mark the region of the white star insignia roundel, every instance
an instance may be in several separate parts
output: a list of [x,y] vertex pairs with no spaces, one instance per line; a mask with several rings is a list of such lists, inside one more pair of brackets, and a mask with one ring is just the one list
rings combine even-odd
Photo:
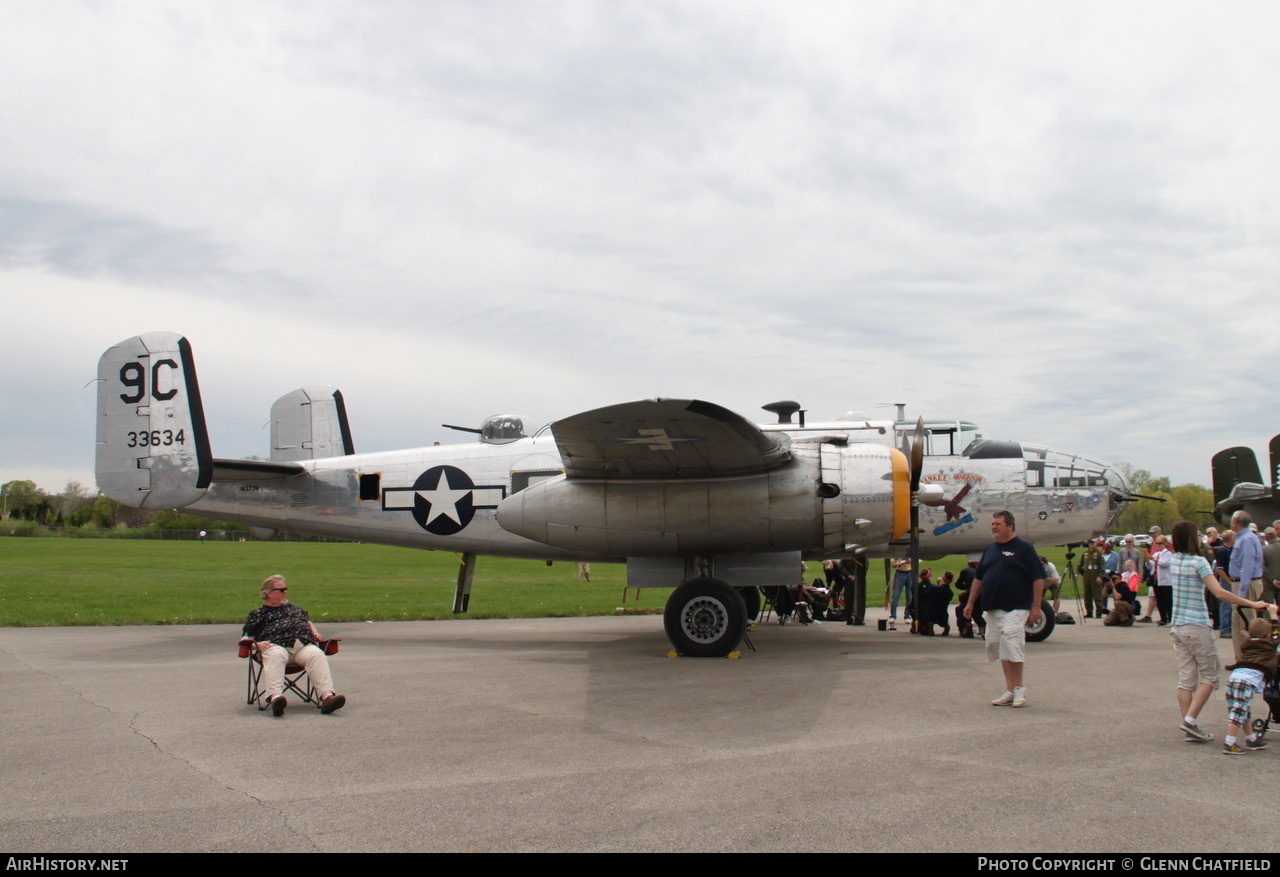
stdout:
[[476,485],[465,471],[455,466],[442,465],[430,468],[419,476],[411,487],[393,487],[383,489],[383,509],[390,511],[410,511],[415,521],[426,531],[438,536],[449,536],[458,533],[470,523],[478,509],[494,509],[506,495],[505,486],[488,486]]

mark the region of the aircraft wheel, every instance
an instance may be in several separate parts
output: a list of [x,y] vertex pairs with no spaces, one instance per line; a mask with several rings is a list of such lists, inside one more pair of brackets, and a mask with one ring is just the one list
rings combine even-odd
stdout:
[[670,641],[681,654],[692,657],[724,657],[737,647],[745,633],[746,623],[746,608],[740,591],[719,580],[710,578],[695,578],[676,588],[668,600],[664,612],[664,626]]
[[1041,608],[1041,617],[1035,625],[1026,624],[1025,638],[1027,642],[1040,642],[1046,640],[1052,633],[1056,625],[1056,621],[1050,601],[1042,601]]
[[745,605],[746,617],[748,621],[755,621],[759,616],[761,605],[761,595],[758,587],[738,588],[737,590]]

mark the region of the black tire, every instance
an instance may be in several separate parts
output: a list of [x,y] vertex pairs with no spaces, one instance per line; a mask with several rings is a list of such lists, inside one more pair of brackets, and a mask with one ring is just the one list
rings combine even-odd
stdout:
[[1268,722],[1266,719],[1258,718],[1251,721],[1252,732],[1260,738],[1264,738],[1268,729]]
[[744,602],[747,621],[754,621],[758,619],[762,603],[761,593],[757,587],[737,589]]
[[724,657],[734,650],[741,641],[746,629],[746,608],[740,591],[719,580],[710,578],[697,578],[688,581],[674,590],[667,602],[664,612],[664,626],[670,642],[682,655],[693,657]]
[[1025,638],[1027,642],[1040,642],[1046,640],[1052,633],[1056,625],[1056,621],[1051,604],[1047,601],[1042,601],[1041,608],[1041,616],[1039,622],[1035,625],[1027,624]]

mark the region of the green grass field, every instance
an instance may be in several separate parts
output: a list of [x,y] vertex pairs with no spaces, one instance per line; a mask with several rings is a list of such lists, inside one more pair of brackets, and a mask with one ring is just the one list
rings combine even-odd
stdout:
[[[266,574],[281,573],[288,579],[293,600],[308,609],[315,621],[394,620],[450,618],[459,559],[454,554],[350,543],[187,542],[138,540],[0,538],[0,626],[187,624],[239,622],[260,603],[257,587]],[[622,605],[625,566],[593,563],[591,584],[578,584],[574,564],[479,558],[468,613],[472,617],[534,617],[612,614]],[[661,607],[668,591],[628,591],[626,606]]]
[[[238,623],[260,603],[257,586],[266,575],[280,572],[289,580],[292,600],[307,608],[316,622],[332,621],[450,619],[458,559],[454,554],[352,543],[177,542],[173,541],[46,538],[0,538],[0,627],[35,626]],[[592,583],[578,583],[574,564],[483,558],[478,559],[468,617],[552,617],[613,614],[624,604],[625,566],[592,563]],[[670,591],[664,589],[625,592],[627,610],[662,608]],[[867,605],[882,605],[884,591],[883,562],[872,560]],[[962,556],[922,563],[939,575],[963,568]],[[1064,549],[1046,549],[1045,553],[1065,576]],[[809,563],[809,578],[821,577],[820,565]],[[1064,588],[1063,604],[1075,591]]]

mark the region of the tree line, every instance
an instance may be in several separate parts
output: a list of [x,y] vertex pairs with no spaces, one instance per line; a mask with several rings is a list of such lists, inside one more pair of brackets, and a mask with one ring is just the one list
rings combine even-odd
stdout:
[[68,481],[62,493],[47,493],[32,480],[12,480],[0,486],[3,493],[1,515],[6,522],[23,522],[44,527],[78,529],[196,530],[247,531],[247,527],[175,510],[147,510],[127,506],[89,489],[77,481]]

